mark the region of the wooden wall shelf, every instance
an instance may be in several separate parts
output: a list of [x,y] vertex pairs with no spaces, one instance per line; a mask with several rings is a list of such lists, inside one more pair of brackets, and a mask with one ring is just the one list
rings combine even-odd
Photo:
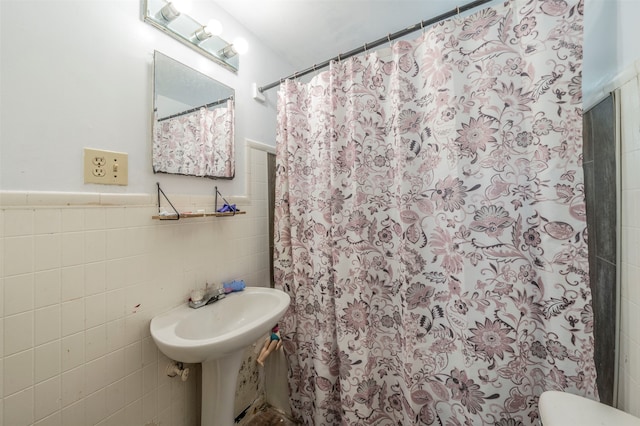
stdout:
[[[246,211],[238,211],[234,214],[233,212],[217,213],[180,213],[179,218],[182,219],[190,218],[209,217],[228,217],[230,216],[246,214]],[[174,214],[169,215],[156,215],[152,216],[152,219],[163,220],[175,220],[179,217]]]
[[[238,215],[247,213],[245,211],[235,210],[237,211],[223,212],[213,212],[207,213],[203,212],[191,213],[192,212],[179,213],[161,188],[159,183],[157,183],[157,194],[159,214],[152,216],[152,219],[161,220],[176,220],[189,218],[208,217],[225,217]],[[161,206],[161,194],[173,210],[174,213],[170,214],[160,214]],[[219,192],[217,186],[215,188],[215,201],[214,206],[217,211],[218,205],[218,195],[220,195],[225,203],[225,205],[230,205]],[[235,208],[235,204],[231,207]]]

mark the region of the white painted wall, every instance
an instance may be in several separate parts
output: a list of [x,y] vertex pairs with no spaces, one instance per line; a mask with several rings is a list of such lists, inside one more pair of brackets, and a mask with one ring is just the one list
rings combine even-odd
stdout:
[[606,90],[609,83],[622,71],[633,65],[634,61],[640,58],[640,26],[638,22],[640,15],[640,0],[585,0],[584,60],[583,65],[583,96],[586,109],[593,106],[607,95]]
[[[211,194],[216,183],[226,195],[241,195],[245,192],[244,169],[244,139],[248,138],[275,146],[275,90],[266,104],[260,104],[251,98],[251,84],[256,81],[259,85],[278,79],[290,70],[250,32],[243,28],[212,2],[195,2],[191,15],[203,22],[214,15],[223,23],[227,40],[243,35],[249,42],[251,50],[240,58],[240,71],[235,74],[219,66],[142,21],[140,0],[73,0],[65,1],[1,0],[0,5],[1,96],[0,129],[0,190],[138,193],[152,193],[158,180],[167,192],[191,194]],[[237,177],[231,182],[179,176],[153,175],[151,164],[152,64],[154,48],[235,89],[237,101],[236,126]],[[83,146],[129,153],[129,186],[123,187],[83,184]]]

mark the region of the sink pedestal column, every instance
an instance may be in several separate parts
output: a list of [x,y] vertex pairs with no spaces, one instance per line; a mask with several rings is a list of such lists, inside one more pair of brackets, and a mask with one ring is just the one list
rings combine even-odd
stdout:
[[220,358],[202,362],[202,393],[201,426],[232,426],[234,423],[234,405],[237,380],[239,372],[243,359],[244,349]]

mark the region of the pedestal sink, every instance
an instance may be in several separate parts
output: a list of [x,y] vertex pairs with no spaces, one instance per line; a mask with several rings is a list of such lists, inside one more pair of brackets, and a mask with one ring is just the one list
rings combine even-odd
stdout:
[[225,298],[204,307],[193,309],[186,304],[153,318],[150,325],[150,332],[160,351],[173,360],[189,363],[202,363],[202,407],[201,426],[232,426],[234,421],[234,399],[238,373],[243,360],[244,350],[271,330],[289,306],[290,298],[286,293],[276,289],[257,287],[248,287],[242,291],[228,294]]

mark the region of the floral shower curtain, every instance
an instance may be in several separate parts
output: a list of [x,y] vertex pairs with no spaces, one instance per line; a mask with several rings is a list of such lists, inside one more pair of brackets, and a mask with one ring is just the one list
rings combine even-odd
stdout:
[[160,172],[196,176],[218,178],[233,178],[235,173],[234,152],[234,100],[228,100],[224,105],[210,110],[204,107],[194,112],[160,121],[154,121],[153,160],[153,169],[155,173]]
[[532,425],[537,423],[537,400],[543,390],[563,390],[597,399],[592,335],[593,315],[590,303],[581,150],[582,123],[581,82],[583,3],[573,0],[516,0],[438,24],[413,41],[396,41],[387,52],[374,52],[337,63],[307,84],[289,81],[280,86],[278,114],[275,265],[277,285],[292,296],[292,303],[280,326],[287,355],[293,414],[306,425]]

